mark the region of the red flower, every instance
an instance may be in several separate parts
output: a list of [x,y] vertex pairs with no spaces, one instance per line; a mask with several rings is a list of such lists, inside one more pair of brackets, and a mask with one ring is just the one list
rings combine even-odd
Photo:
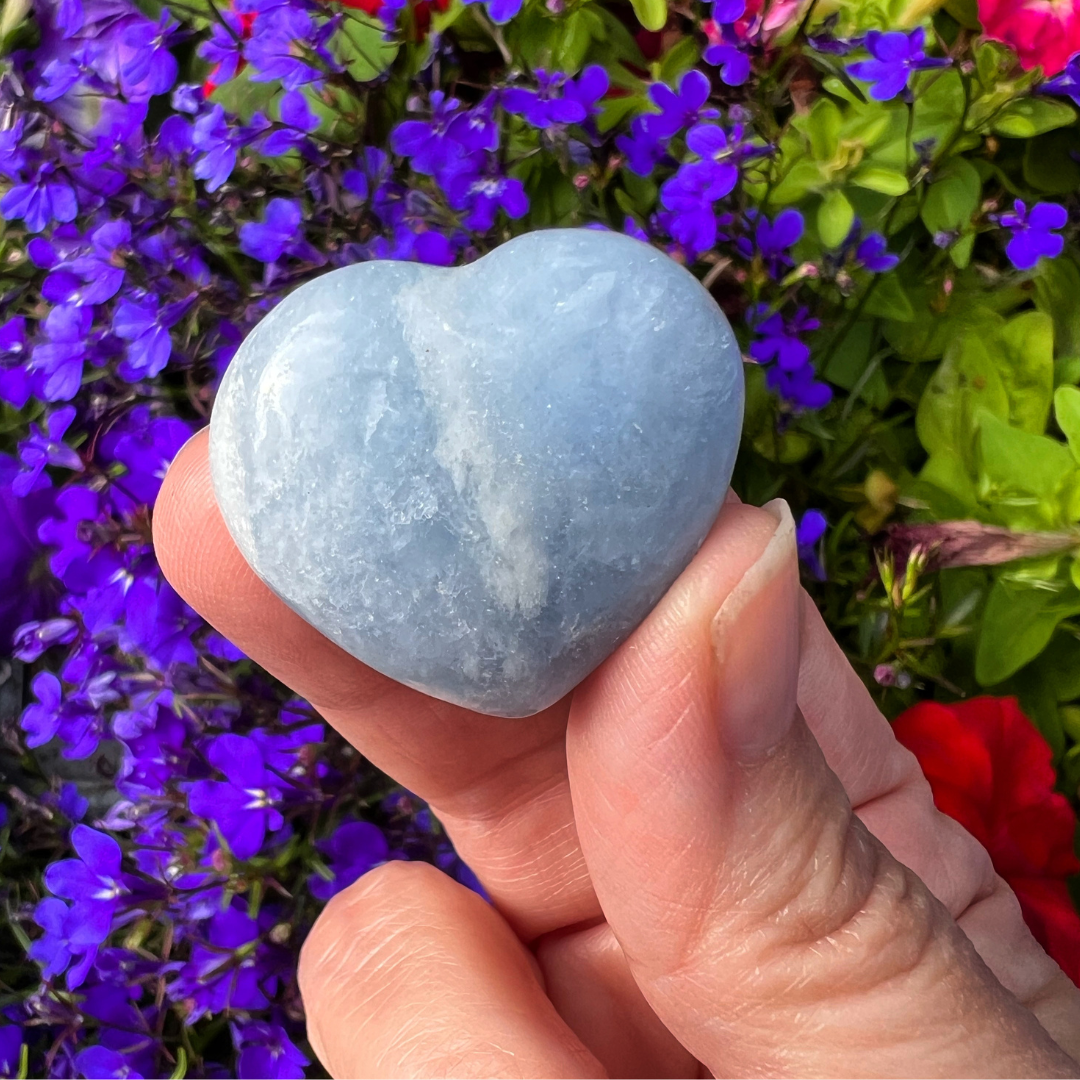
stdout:
[[999,874],[1010,884],[1018,898],[1026,921],[1036,938],[1073,980],[1080,986],[1080,917],[1072,903],[1064,878],[1080,871],[1073,844],[1077,821],[1068,799],[1053,790],[1055,776],[1050,748],[1013,698],[981,697],[950,706],[924,701],[898,717],[893,727],[898,740],[916,755],[930,783],[937,808],[957,820],[986,847]]
[[979,19],[988,37],[1008,44],[1017,54],[1023,67],[1029,69],[1041,64],[1045,75],[1052,76],[1063,70],[1069,58],[1080,49],[1080,2],[1076,0],[978,0]]

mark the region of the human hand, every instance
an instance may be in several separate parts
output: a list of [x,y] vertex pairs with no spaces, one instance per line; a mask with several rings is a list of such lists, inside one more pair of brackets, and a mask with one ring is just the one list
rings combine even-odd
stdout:
[[1028,933],[1014,897],[974,838],[936,810],[914,757],[900,746],[798,583],[793,524],[782,503],[761,510],[729,502],[695,559],[636,632],[568,698],[529,720],[494,719],[424,696],[369,669],[317,633],[255,577],[228,535],[211,492],[204,431],[184,447],[165,479],[153,522],[159,560],[174,588],[221,632],[308,700],[370,760],[429,803],[494,900],[494,907],[428,865],[393,862],[373,870],[329,903],[304,946],[300,974],[312,1046],[333,1076],[627,1076],[773,1075],[1076,1076],[1080,1043],[1080,994]]

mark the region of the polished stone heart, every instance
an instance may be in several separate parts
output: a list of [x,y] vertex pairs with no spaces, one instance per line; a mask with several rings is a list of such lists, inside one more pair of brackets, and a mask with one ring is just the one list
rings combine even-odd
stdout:
[[728,323],[708,293],[688,271],[654,248],[613,232],[579,229],[536,232],[517,238],[468,266],[448,269],[396,262],[368,262],[333,271],[301,287],[275,308],[246,339],[224,377],[212,417],[210,453],[214,488],[229,530],[256,573],[296,612],[351,654],[388,676],[440,698],[500,716],[528,716],[558,700],[600,663],[641,621],[696,552],[723,502],[739,442],[743,396],[740,354]]

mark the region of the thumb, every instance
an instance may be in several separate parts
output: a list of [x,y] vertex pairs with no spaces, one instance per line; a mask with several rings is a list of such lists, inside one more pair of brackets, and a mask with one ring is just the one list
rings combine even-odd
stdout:
[[992,976],[942,904],[863,827],[797,709],[796,698],[800,650],[799,585],[793,520],[784,502],[762,509],[728,504],[696,558],[639,630],[575,693],[568,733],[569,772],[580,841],[603,911],[647,1000],[676,1037],[715,1075],[1073,1075],[1074,1066],[1035,1020]]

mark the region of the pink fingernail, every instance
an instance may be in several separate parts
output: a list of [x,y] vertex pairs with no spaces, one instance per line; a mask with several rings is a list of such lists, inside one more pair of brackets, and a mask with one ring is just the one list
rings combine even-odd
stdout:
[[777,499],[763,507],[777,519],[777,528],[760,558],[750,567],[722,604],[712,623],[713,640],[718,662],[718,716],[724,745],[736,759],[750,765],[769,755],[787,733],[795,716],[799,661],[799,579],[794,520],[785,501]]

